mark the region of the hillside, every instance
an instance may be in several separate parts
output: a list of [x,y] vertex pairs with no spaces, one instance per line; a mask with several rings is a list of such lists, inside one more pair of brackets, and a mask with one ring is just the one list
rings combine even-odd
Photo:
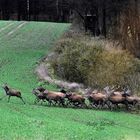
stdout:
[[[95,140],[139,140],[140,134],[140,116],[138,115],[130,114],[126,112],[119,112],[99,111],[95,110],[75,109],[66,108],[50,107],[38,105],[34,105],[34,97],[31,92],[33,88],[37,86],[38,82],[36,75],[35,76],[34,71],[37,66],[37,61],[38,61],[49,52],[56,40],[67,30],[70,25],[68,24],[45,23],[41,22],[24,22],[0,21],[0,85],[7,82],[10,86],[20,90],[26,102],[25,106],[19,99],[15,98],[11,98],[10,103],[7,103],[7,99],[0,100],[0,140],[12,140],[10,139],[18,140]],[[5,94],[2,88],[0,88],[0,98]],[[53,88],[49,86],[48,89]]]

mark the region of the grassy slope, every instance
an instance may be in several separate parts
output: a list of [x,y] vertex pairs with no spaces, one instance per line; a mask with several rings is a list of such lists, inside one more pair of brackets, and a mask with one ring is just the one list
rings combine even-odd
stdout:
[[[24,97],[27,103],[26,105],[23,105],[21,101],[17,99],[12,98],[10,103],[7,103],[7,99],[0,101],[0,139],[4,139],[9,140],[14,139],[18,140],[31,139],[66,140],[70,139],[75,140],[79,139],[82,140],[111,140],[140,140],[140,116],[136,115],[133,115],[121,112],[96,111],[92,110],[65,109],[61,108],[49,107],[33,105],[34,97],[31,93],[32,88],[36,87],[37,83],[37,79],[32,70],[36,68],[36,63],[41,57],[45,55],[54,42],[70,25],[64,24],[42,23],[38,23],[32,22],[25,25],[20,29],[12,34],[8,36],[8,32],[16,28],[21,22],[15,22],[12,25],[13,22],[0,21],[0,29],[10,24],[11,24],[8,28],[2,31],[0,30],[0,84],[6,82],[12,86],[21,90]],[[1,96],[3,96],[4,90],[0,89]]]

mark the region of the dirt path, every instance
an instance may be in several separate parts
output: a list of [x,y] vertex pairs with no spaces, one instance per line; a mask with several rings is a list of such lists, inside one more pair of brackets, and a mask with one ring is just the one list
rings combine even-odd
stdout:
[[37,74],[40,79],[46,81],[50,84],[52,84],[56,85],[61,88],[63,87],[69,90],[74,91],[78,91],[76,90],[83,92],[85,91],[83,90],[85,90],[83,85],[82,84],[74,83],[76,82],[71,83],[66,81],[60,80],[55,79],[51,78],[48,68],[46,63],[42,63],[37,67],[36,72]]

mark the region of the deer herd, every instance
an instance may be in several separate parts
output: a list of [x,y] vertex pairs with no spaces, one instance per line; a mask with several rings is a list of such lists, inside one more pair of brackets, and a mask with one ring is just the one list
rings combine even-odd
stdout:
[[[67,91],[64,89],[62,89],[58,92],[48,90],[41,86],[34,89],[33,89],[32,93],[35,95],[35,99],[34,103],[36,104],[40,102],[41,102],[42,105],[43,102],[47,102],[49,106],[53,105],[54,106],[70,107],[81,108],[108,108],[111,110],[115,109],[116,108],[125,107],[127,110],[133,108],[138,108],[139,110],[140,104],[140,98],[137,96],[132,95],[131,91],[128,89],[118,89],[108,87],[110,86],[105,87],[102,91],[96,90],[87,90],[85,94],[78,94],[75,92]],[[20,91],[11,88],[6,84],[3,85],[3,89],[4,89],[6,94],[3,98],[7,96],[8,96],[8,102],[9,102],[11,97],[14,96],[18,98],[25,104],[25,102],[22,97]]]

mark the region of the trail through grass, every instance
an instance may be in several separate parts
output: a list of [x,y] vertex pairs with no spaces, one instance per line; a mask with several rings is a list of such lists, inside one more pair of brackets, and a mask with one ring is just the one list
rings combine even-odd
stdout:
[[[19,29],[18,27],[24,22],[2,21],[0,23],[0,85],[6,82],[11,86],[22,91],[22,94],[26,102],[26,105],[23,105],[19,99],[15,98],[11,98],[11,102],[7,104],[7,99],[1,100],[0,103],[0,139],[3,140],[70,140],[140,140],[140,116],[122,112],[97,111],[93,110],[77,109],[50,107],[38,105],[33,105],[34,97],[31,92],[33,88],[37,86],[38,82],[36,75],[35,76],[34,71],[37,65],[36,62],[49,52],[49,51],[57,39],[68,29],[70,25],[68,24],[45,23],[41,22],[31,22],[27,23]],[[4,91],[0,87],[0,97],[4,96]],[[14,31],[12,34],[8,35],[9,32]]]

